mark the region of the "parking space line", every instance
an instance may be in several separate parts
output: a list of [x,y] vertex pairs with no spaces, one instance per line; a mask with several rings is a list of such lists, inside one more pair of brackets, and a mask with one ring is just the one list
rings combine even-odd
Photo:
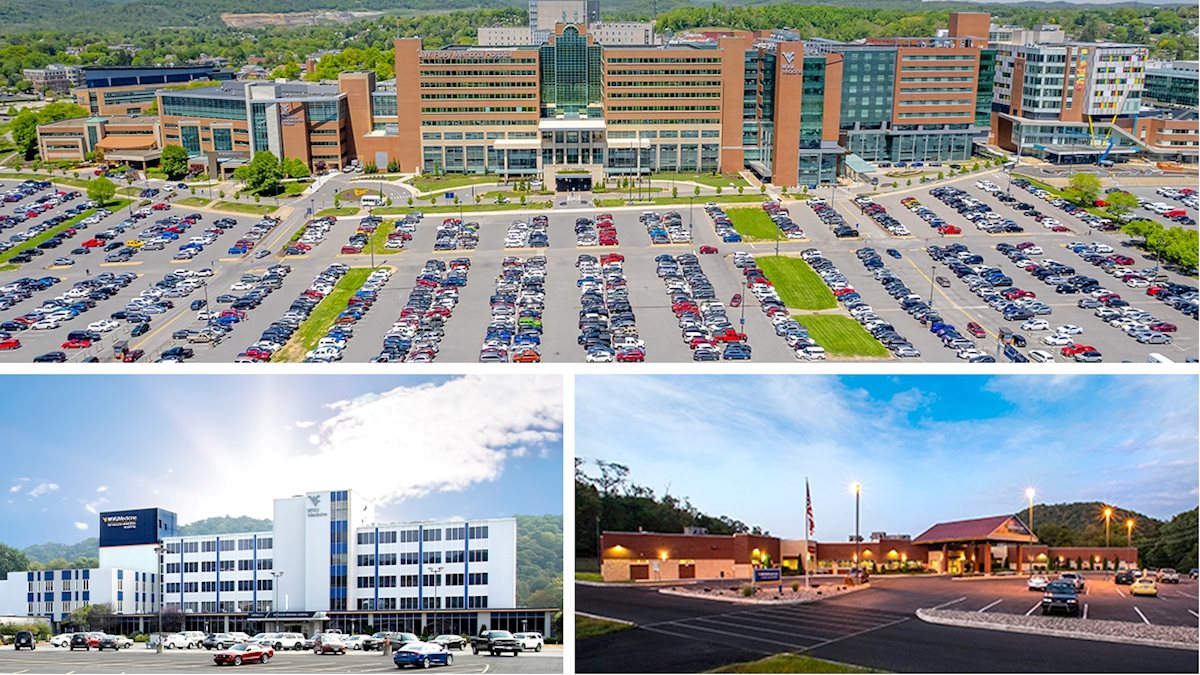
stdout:
[[986,612],[989,609],[1002,602],[1003,602],[1003,599],[998,599],[994,601],[976,611],[980,613]]
[[[760,638],[744,635],[735,635],[726,630],[697,626],[686,622],[691,620],[689,620],[685,620],[681,622],[668,622],[690,630],[696,630],[717,633],[735,640],[749,640],[751,641],[779,645],[791,648],[803,648],[805,646],[792,643],[764,638]],[[690,635],[690,639],[700,639],[694,635]],[[656,626],[653,630],[659,630]]]
[[792,611],[786,611],[786,608],[772,608],[768,610],[761,610],[755,613],[777,616],[782,620],[801,623],[817,623],[821,625],[842,625],[852,628],[879,623],[880,619],[897,618],[904,615],[892,613],[874,613],[864,616],[849,614],[838,614],[835,607],[833,612],[824,612],[819,615],[810,610]]
[[1134,606],[1133,608],[1136,613],[1140,616],[1144,623],[1148,625],[1151,623],[1145,616],[1138,607]]
[[1185,597],[1188,597],[1193,599],[1197,599],[1196,595],[1177,590],[1176,589],[1176,593]]
[[[801,639],[810,639],[818,643],[825,638],[776,629],[743,626],[736,622],[728,621],[723,621],[719,619],[712,619],[708,617],[696,617],[688,621],[708,621],[720,625],[731,625],[741,629],[752,628],[754,632],[760,632],[775,633]],[[732,631],[725,631],[733,635],[738,635]]]
[[[786,615],[771,615],[774,619],[759,617],[759,621],[770,621],[776,624],[785,623],[795,626],[810,626],[823,629],[837,631],[843,629],[856,630],[860,628],[878,623],[878,621],[858,621],[850,622],[834,620],[827,616]],[[744,616],[740,619],[747,619],[752,617]]]
[[1083,611],[1082,616],[1083,619],[1087,619],[1088,615],[1088,607],[1089,607],[1088,603],[1085,603],[1083,607]]
[[895,625],[908,621],[911,617],[906,616],[896,620],[839,637],[820,643],[812,647],[807,648],[803,651],[811,651],[815,649],[862,635]]
[[953,605],[966,600],[968,598],[965,596],[949,601],[936,606],[931,609],[942,609],[949,606]]
[[1194,616],[1198,618],[1200,618],[1200,614],[1193,610],[1189,609],[1188,612]]
[[[656,627],[639,626],[640,629],[680,638],[691,640],[695,640],[700,639],[696,635],[676,632]],[[778,649],[772,649],[766,650],[753,648],[742,645],[737,645],[738,648],[752,652],[767,655],[778,653]]]
[[1029,616],[1033,614],[1035,611],[1041,607],[1041,603],[1039,602],[1040,603],[1036,604],[1025,613],[1025,616]]
[[1115,588],[1114,589],[1117,593],[1121,595],[1121,597],[1126,597],[1124,593],[1118,588],[1113,587]]

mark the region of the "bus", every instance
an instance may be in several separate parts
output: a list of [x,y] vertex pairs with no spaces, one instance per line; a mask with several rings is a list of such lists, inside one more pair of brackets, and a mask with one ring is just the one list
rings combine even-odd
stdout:
[[367,195],[360,198],[360,204],[361,208],[372,208],[382,206],[385,202],[383,197],[375,195]]
[[1150,353],[1147,357],[1147,363],[1174,363],[1174,361],[1167,357],[1161,354],[1157,353]]

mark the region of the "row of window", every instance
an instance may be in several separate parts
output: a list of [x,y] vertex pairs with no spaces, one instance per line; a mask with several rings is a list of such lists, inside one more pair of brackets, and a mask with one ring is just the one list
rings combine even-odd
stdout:
[[[605,72],[605,75],[609,78],[617,76],[646,75],[662,75],[666,74],[691,75],[710,75],[719,76],[723,74],[720,68],[689,69],[685,71],[674,71],[654,69],[630,69],[622,68],[620,69],[612,69]],[[612,81],[606,79],[606,83]]]
[[615,92],[608,94],[608,98],[613,99],[644,99],[667,98],[671,99],[680,98],[692,98],[715,99],[721,98],[721,93],[718,91],[677,91],[666,92]]
[[422,68],[420,74],[422,78],[431,77],[465,77],[498,78],[516,76],[532,76],[537,75],[537,70],[532,70],[515,69],[513,70],[479,70],[471,69],[467,70],[453,69],[430,69]]
[[374,598],[357,598],[357,609],[361,611],[376,610],[392,610],[399,609],[403,610],[430,609],[462,609],[466,607],[482,609],[487,608],[487,596],[470,596],[466,604],[462,596],[455,596],[445,597],[435,596],[429,597],[378,598],[377,602]]
[[607,87],[614,88],[630,87],[653,88],[701,87],[721,87],[723,83],[719,80],[669,81],[671,80],[655,81],[617,80],[610,80],[605,83]]
[[513,100],[532,99],[537,97],[534,92],[509,92],[501,93],[497,92],[469,93],[436,94],[423,92],[420,97],[423,100]]

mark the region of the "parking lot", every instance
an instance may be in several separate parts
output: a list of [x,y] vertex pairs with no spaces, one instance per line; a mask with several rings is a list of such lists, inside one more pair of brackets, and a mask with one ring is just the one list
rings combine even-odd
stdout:
[[[210,651],[202,650],[173,650],[159,654],[140,645],[120,652],[72,651],[42,645],[35,651],[24,650],[17,652],[10,647],[0,648],[0,672],[17,674],[32,673],[69,673],[186,672],[216,668]],[[281,651],[267,664],[248,664],[240,667],[255,671],[340,673],[395,672],[397,667],[381,653],[350,651],[343,655],[316,655],[310,652]],[[540,653],[526,652],[517,657],[510,656],[471,655],[470,650],[453,651],[453,666],[432,668],[439,673],[562,673],[564,668],[562,647],[549,647]]]
[[[794,605],[742,605],[664,595],[651,588],[607,588],[576,586],[577,608],[582,612],[636,623],[637,628],[583,641],[578,648],[578,667],[581,672],[705,670],[788,650],[894,671],[943,672],[1183,672],[1195,666],[1195,652],[940,626],[921,621],[914,614],[921,607],[1018,614],[1039,614],[1041,593],[1027,590],[1025,579],[954,580],[948,577],[874,577],[870,588],[815,603]],[[1126,587],[1116,587],[1101,574],[1088,574],[1082,600],[1088,609],[1080,622],[1104,619],[1140,624],[1196,626],[1196,581],[1184,578],[1179,585],[1160,586],[1160,597],[1130,598]],[[612,653],[629,653],[628,668],[613,661]],[[836,580],[820,579],[816,583],[829,584]]]
[[[448,248],[437,232],[448,214],[428,214],[412,227],[404,248],[391,253],[341,253],[359,230],[359,217],[343,217],[320,229],[324,237],[297,255],[279,256],[285,242],[306,222],[303,212],[292,212],[243,256],[226,253],[260,219],[178,207],[164,213],[180,216],[195,212],[202,216],[184,241],[223,217],[235,222],[191,260],[173,260],[180,242],[155,251],[141,249],[125,263],[105,263],[98,254],[78,255],[74,266],[47,270],[40,257],[18,269],[0,272],[0,285],[52,276],[61,280],[12,305],[0,319],[22,316],[80,282],[104,272],[137,274],[137,278],[91,309],[46,330],[10,331],[21,347],[0,351],[0,361],[28,362],[43,354],[60,350],[68,361],[114,360],[112,344],[121,340],[153,361],[175,345],[194,350],[194,361],[230,363],[246,353],[333,262],[357,268],[387,265],[391,276],[345,326],[337,355],[345,362],[370,362],[401,344],[418,360],[479,362],[493,337],[513,340],[503,360],[574,362],[597,360],[596,336],[627,341],[641,357],[615,360],[681,362],[694,360],[694,345],[684,313],[692,301],[702,331],[725,330],[745,335],[746,350],[732,358],[791,363],[800,358],[761,303],[767,296],[749,291],[736,251],[760,257],[819,249],[823,265],[837,270],[878,321],[887,323],[915,349],[905,360],[936,361],[969,360],[907,312],[856,255],[861,248],[893,249],[899,257],[882,257],[891,275],[966,337],[967,323],[978,323],[984,336],[970,336],[975,352],[1004,362],[1001,327],[1020,332],[1028,344],[1017,351],[1042,350],[1062,362],[1061,346],[1043,344],[1042,338],[1066,323],[1081,329],[1071,339],[1095,348],[1105,362],[1144,362],[1152,352],[1178,362],[1195,355],[1200,346],[1196,321],[1084,261],[1068,244],[1097,242],[1133,259],[1132,270],[1153,267],[1117,233],[1087,232],[1087,227],[1049,205],[1038,208],[1065,223],[1070,232],[1052,232],[973,185],[977,176],[948,182],[1025,227],[1023,234],[988,234],[977,230],[923,187],[876,198],[877,203],[909,229],[913,236],[894,237],[861,213],[850,198],[839,194],[831,206],[860,231],[858,239],[838,238],[801,202],[790,203],[790,214],[807,240],[789,239],[781,230],[780,241],[724,242],[701,205],[647,209],[661,215],[674,209],[680,217],[662,229],[641,219],[643,208],[595,209],[573,203],[544,213],[548,224],[514,230],[513,221],[532,222],[533,214],[462,214],[473,233]],[[1061,295],[995,249],[1000,244],[1032,244],[1043,251],[1035,260],[1053,259],[1090,276],[1154,320],[1175,324],[1169,344],[1144,344],[1077,304],[1081,294]],[[1022,321],[1009,322],[927,252],[927,247],[961,244],[1050,307],[1046,330],[1021,330]],[[144,334],[131,335],[134,325],[124,320],[89,346],[63,349],[69,333],[110,317],[171,272],[212,271],[161,313],[150,314]],[[399,320],[432,260],[447,262],[469,260],[470,283],[453,288],[458,301],[431,326],[404,328]],[[534,290],[541,308],[519,307],[496,288],[509,257],[545,270]],[[207,305],[228,328],[216,344],[172,337],[180,330],[203,330],[205,322],[189,306],[207,294]],[[712,290],[708,308],[700,297],[680,298],[680,286],[662,278],[664,256],[671,256],[689,287],[699,279]],[[273,264],[292,268],[242,310],[216,300],[255,294],[258,282],[243,282],[243,275],[263,276]],[[911,196],[949,222],[964,225],[962,236],[941,236],[900,201]],[[538,330],[497,326],[496,302],[512,304],[512,317],[538,322]],[[583,326],[580,313],[585,306],[620,318],[625,327]],[[79,233],[64,249],[128,218],[127,209]],[[408,345],[405,330],[437,339],[419,349]],[[579,268],[581,254],[598,258],[590,280]],[[604,267],[603,256],[621,255],[619,270]],[[1164,271],[1170,281],[1195,286],[1195,281]],[[135,232],[164,215],[157,213],[131,228]],[[850,318],[844,303],[827,312]],[[449,273],[434,270],[439,290]],[[580,217],[600,226],[580,230]],[[1014,188],[1013,194],[1029,202],[1035,198]],[[739,307],[730,301],[736,293],[746,297]]]

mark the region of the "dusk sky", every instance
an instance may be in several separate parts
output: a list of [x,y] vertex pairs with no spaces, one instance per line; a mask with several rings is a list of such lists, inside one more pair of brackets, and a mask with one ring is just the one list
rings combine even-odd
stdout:
[[854,499],[849,485],[862,482],[861,534],[879,531],[917,535],[935,522],[1013,513],[1025,507],[1024,489],[1035,487],[1038,503],[1102,501],[1164,519],[1198,505],[1198,380],[1188,376],[879,376],[827,377],[595,376],[577,378],[577,456],[628,464],[632,481],[662,495],[666,489],[711,515],[727,515],[780,536],[804,536],[805,476],[811,485],[817,540],[844,541],[854,532]]
[[317,490],[350,489],[375,502],[379,521],[491,517],[562,512],[562,390],[560,377],[425,377],[272,375],[240,376],[58,376],[6,377],[0,422],[7,431],[0,485],[4,517],[0,522],[0,542],[19,547],[50,541],[72,543],[97,534],[98,511],[157,506],[177,512],[180,524],[219,515],[272,517],[273,498]]

